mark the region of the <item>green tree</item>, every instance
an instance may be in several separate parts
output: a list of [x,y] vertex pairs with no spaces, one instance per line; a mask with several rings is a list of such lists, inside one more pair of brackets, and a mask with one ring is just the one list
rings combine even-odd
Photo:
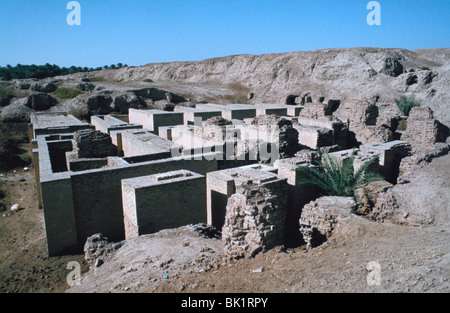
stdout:
[[354,197],[354,190],[370,182],[384,179],[382,176],[369,170],[370,166],[375,162],[378,162],[378,157],[375,157],[364,163],[359,169],[355,170],[355,165],[354,163],[356,155],[354,151],[349,159],[344,161],[343,161],[326,153],[321,154],[321,159],[315,164],[319,167],[307,167],[301,166],[296,169],[297,173],[297,182],[300,184],[311,184],[317,186],[323,195],[335,196]]

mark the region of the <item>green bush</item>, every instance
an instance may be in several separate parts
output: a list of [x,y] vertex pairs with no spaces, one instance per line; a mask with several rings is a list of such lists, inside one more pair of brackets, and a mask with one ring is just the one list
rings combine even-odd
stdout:
[[247,104],[251,103],[249,101],[242,98],[237,98],[236,100],[235,98],[234,104]]
[[56,91],[52,93],[53,96],[60,99],[72,99],[84,93],[84,92],[78,89],[72,88],[59,87]]
[[375,162],[378,162],[378,157],[374,157],[363,165],[355,172],[354,162],[356,155],[354,151],[349,160],[342,161],[337,158],[326,153],[321,154],[321,160],[317,162],[318,167],[307,167],[301,166],[296,169],[298,174],[297,183],[300,184],[312,184],[320,189],[321,194],[328,196],[333,196],[354,197],[354,190],[372,181],[384,180],[384,178],[380,175],[369,170],[370,166]]
[[144,79],[143,82],[151,83],[155,82],[151,79]]
[[22,153],[24,154],[20,154],[19,157],[24,163],[25,165],[29,165],[33,162],[32,161],[31,157],[29,153]]
[[407,97],[403,96],[399,99],[395,99],[396,104],[400,111],[404,116],[409,116],[410,112],[412,108],[421,106],[421,105],[420,101],[416,100],[414,95]]
[[2,88],[0,90],[0,106],[4,107],[5,106],[9,105],[11,100],[14,96],[15,95],[6,89]]
[[8,123],[0,122],[0,171],[9,170],[15,167],[25,165],[26,158],[25,155],[23,160],[20,156],[27,152],[20,148],[21,144],[28,142],[28,132],[27,123]]

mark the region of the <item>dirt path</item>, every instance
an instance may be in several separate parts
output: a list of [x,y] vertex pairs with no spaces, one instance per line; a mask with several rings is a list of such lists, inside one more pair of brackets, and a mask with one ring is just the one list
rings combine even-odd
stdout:
[[[64,292],[69,286],[66,282],[66,276],[70,271],[66,269],[67,263],[74,260],[84,264],[84,256],[69,256],[54,258],[47,257],[43,211],[39,208],[36,193],[36,188],[32,169],[25,171],[20,167],[15,170],[4,174],[0,178],[0,189],[5,192],[5,198],[0,201],[5,205],[6,210],[0,213],[0,293],[9,293],[50,292]],[[15,213],[10,210],[11,206],[17,203],[21,209]],[[87,267],[83,264],[83,270],[86,271]]]

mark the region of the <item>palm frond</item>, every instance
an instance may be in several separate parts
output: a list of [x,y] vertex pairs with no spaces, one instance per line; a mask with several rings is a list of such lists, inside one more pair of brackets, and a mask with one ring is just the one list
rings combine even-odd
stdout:
[[309,184],[317,186],[325,195],[336,196],[353,196],[355,189],[369,182],[379,180],[383,180],[382,176],[369,170],[370,166],[372,166],[374,162],[378,162],[378,157],[375,157],[366,162],[356,171],[355,170],[354,164],[356,156],[355,150],[347,160],[341,160],[336,157],[332,156],[327,153],[323,153],[320,151],[321,158],[318,162],[319,167],[306,167],[302,166],[297,168],[297,183],[301,185],[304,184]]

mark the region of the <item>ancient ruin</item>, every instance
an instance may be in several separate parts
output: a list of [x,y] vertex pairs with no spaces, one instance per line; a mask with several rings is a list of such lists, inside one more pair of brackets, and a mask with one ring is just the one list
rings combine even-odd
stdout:
[[[434,119],[430,108],[416,108],[412,112],[405,132],[396,135],[396,127],[378,126],[379,107],[370,103],[319,99],[315,102],[307,96],[298,105],[238,104],[230,105],[200,104],[195,107],[176,107],[174,112],[129,108],[127,115],[93,115],[87,124],[66,113],[32,113],[29,133],[33,143],[33,153],[40,204],[44,210],[48,250],[49,256],[62,255],[81,251],[88,237],[98,233],[117,241],[191,224],[207,223],[222,231],[226,254],[231,258],[250,257],[279,245],[291,246],[304,242],[312,247],[329,237],[335,226],[349,214],[365,212],[380,217],[381,200],[377,202],[377,194],[386,192],[389,188],[374,188],[370,193],[360,192],[360,207],[350,200],[335,198],[321,198],[318,203],[313,203],[320,195],[316,187],[297,183],[296,168],[300,166],[314,167],[320,156],[319,151],[328,152],[342,163],[355,154],[355,170],[374,157],[378,157],[378,162],[372,166],[373,170],[383,175],[389,187],[397,183],[404,160],[420,149],[433,148],[436,143],[445,141],[448,136],[448,129]],[[335,207],[332,212],[324,207]]]

